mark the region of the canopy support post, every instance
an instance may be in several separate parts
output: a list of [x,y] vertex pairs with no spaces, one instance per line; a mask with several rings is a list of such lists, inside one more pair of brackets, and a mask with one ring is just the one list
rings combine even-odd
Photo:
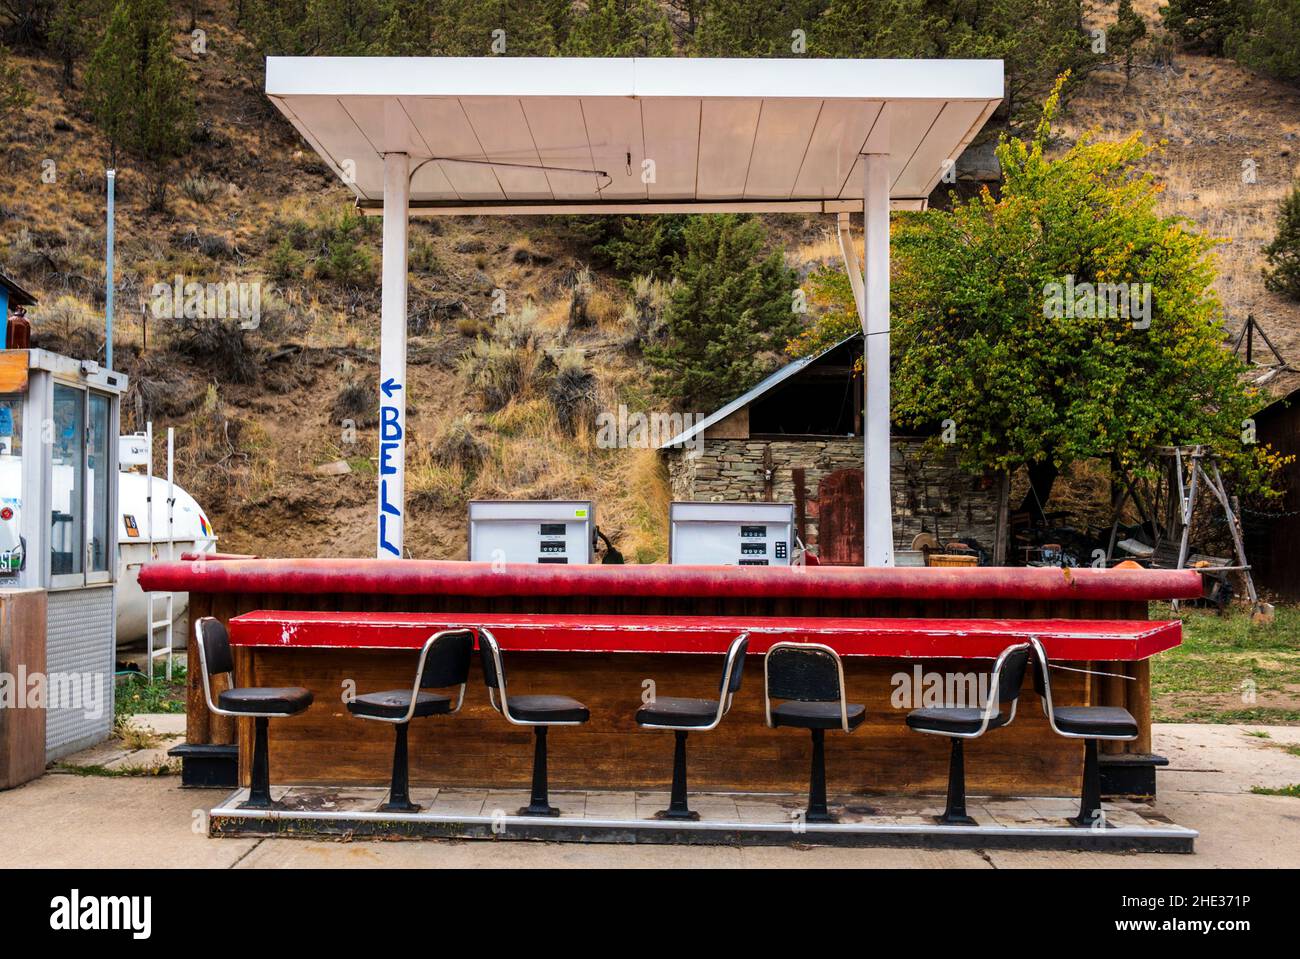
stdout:
[[894,565],[891,485],[890,480],[890,242],[889,228],[890,188],[889,154],[885,153],[863,154],[864,254],[863,306],[866,311],[860,313],[864,335],[865,422],[864,431],[864,565],[870,567],[890,567]]
[[384,157],[384,204],[382,242],[381,328],[379,386],[380,423],[377,558],[402,558],[404,546],[404,495],[407,332],[409,185],[409,156],[405,153],[386,153]]

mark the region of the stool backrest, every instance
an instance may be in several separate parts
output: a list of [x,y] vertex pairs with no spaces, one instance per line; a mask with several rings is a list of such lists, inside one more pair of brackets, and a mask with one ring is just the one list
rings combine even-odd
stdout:
[[505,679],[504,672],[501,662],[499,645],[490,631],[482,627],[477,627],[481,666],[486,686],[491,690],[499,690],[505,686]]
[[981,727],[976,735],[982,735],[994,717],[1000,714],[1004,704],[1010,704],[1010,711],[1004,725],[1010,725],[1015,718],[1020,693],[1031,654],[1031,645],[1027,642],[1009,646],[1002,651],[995,662],[990,680],[991,688],[983,710]]
[[201,668],[205,684],[210,683],[210,675],[214,673],[233,673],[233,658],[231,654],[227,629],[220,621],[212,617],[201,617],[195,624],[197,645],[199,646]]
[[1026,642],[1006,648],[1000,655],[994,669],[997,682],[997,695],[1000,703],[1013,703],[1018,700],[1031,654],[1031,646]]
[[442,631],[434,636],[425,655],[419,682],[420,688],[437,689],[463,685],[467,682],[474,641],[474,631],[469,629]]
[[733,696],[741,687],[745,657],[749,644],[748,633],[741,633],[729,646],[725,659],[720,691],[724,697]]
[[771,698],[809,702],[841,701],[843,687],[841,662],[837,654],[828,647],[818,644],[778,643],[771,647],[765,659],[765,679],[767,695]]
[[1034,666],[1033,677],[1034,687],[1042,702],[1045,714],[1051,716],[1052,702],[1050,683],[1048,676],[1049,662],[1046,652],[1037,637],[1030,636],[1028,641],[1033,653]]

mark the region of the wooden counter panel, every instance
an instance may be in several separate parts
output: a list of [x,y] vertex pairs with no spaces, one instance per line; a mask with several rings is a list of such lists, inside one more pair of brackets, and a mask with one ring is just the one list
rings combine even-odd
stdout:
[[[674,739],[668,731],[641,730],[633,721],[645,680],[654,679],[659,696],[716,696],[722,657],[683,655],[507,653],[505,665],[514,693],[559,693],[574,696],[591,708],[592,721],[583,727],[554,727],[549,738],[551,788],[650,788],[668,791]],[[239,685],[306,685],[317,697],[303,716],[269,722],[272,783],[388,783],[394,733],[390,724],[353,719],[343,704],[344,681],[352,680],[360,693],[411,686],[416,656],[409,652],[256,649],[240,651]],[[868,721],[850,736],[833,730],[825,738],[830,792],[944,792],[950,740],[907,730],[904,710],[891,707],[891,675],[913,670],[910,660],[844,659],[849,700],[867,705]],[[528,786],[531,771],[532,730],[511,725],[490,707],[476,659],[460,715],[414,720],[410,726],[411,781],[416,786]],[[805,730],[766,728],[763,721],[762,658],[753,655],[747,660],[745,683],[719,729],[689,738],[689,781],[692,789],[806,791],[811,739]],[[1027,678],[1015,724],[967,744],[966,771],[970,795],[1078,795],[1082,765],[1082,744],[1051,733]],[[1089,702],[1088,675],[1055,670],[1051,679],[1060,704]],[[970,662],[928,659],[920,662],[925,672],[970,671]],[[242,720],[241,781],[247,783],[252,722]]]

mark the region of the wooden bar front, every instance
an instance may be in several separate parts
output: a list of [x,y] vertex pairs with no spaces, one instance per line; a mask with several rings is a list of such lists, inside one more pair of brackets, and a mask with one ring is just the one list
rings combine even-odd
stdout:
[[[467,579],[462,564],[354,560],[362,578],[319,567],[327,561],[204,562],[147,566],[140,579],[147,589],[188,589],[192,619],[209,614],[223,621],[254,610],[575,614],[619,617],[632,615],[1015,619],[1147,619],[1147,600],[1199,595],[1200,577],[1193,572],[1018,570],[960,570],[916,578],[923,570],[838,570],[861,578],[815,576],[810,590],[788,575],[754,590],[752,571],[712,568],[709,582],[657,572],[653,588],[640,589],[630,566],[608,590],[597,566],[572,581],[555,578],[553,569],[495,581],[484,565]],[[509,652],[504,655],[513,693],[564,693],[585,702],[593,716],[587,726],[556,728],[550,738],[550,778],[553,788],[667,788],[671,772],[672,736],[639,729],[632,720],[648,681],[663,696],[716,696],[722,656],[665,653]],[[305,715],[271,722],[271,779],[275,783],[386,784],[389,775],[393,732],[386,724],[357,721],[346,712],[344,694],[411,687],[416,656],[409,651],[253,647],[235,649],[238,685],[303,685],[314,691],[316,703]],[[890,703],[897,673],[987,671],[988,660],[844,657],[848,699],[867,705],[868,721],[852,735],[832,731],[825,739],[832,792],[942,792],[947,776],[948,741],[907,730],[904,710]],[[413,784],[527,788],[532,759],[531,730],[510,725],[491,708],[475,661],[462,713],[410,723],[411,775]],[[810,746],[805,732],[763,725],[762,657],[749,656],[743,688],[719,729],[691,737],[691,788],[751,791],[803,791],[807,785]],[[1027,680],[1016,721],[968,745],[966,768],[971,794],[1075,796],[1081,783],[1082,744],[1052,734]],[[1109,683],[1081,672],[1051,671],[1057,704],[1126,704],[1143,726],[1140,740],[1122,745],[1128,753],[1149,752],[1149,669],[1140,661],[1107,661],[1101,668],[1134,677]],[[195,654],[191,648],[188,743],[234,742],[234,725],[207,714]],[[247,783],[252,722],[242,720],[240,780]]]

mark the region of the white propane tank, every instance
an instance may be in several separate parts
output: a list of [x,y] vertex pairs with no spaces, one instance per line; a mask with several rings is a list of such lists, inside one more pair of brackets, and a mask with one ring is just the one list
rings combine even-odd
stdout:
[[[119,472],[117,619],[118,644],[145,638],[147,630],[148,600],[138,583],[139,568],[144,562],[167,559],[167,483],[165,478],[153,477],[153,509],[152,544],[148,539],[148,477],[139,473]],[[173,485],[174,558],[179,560],[183,553],[209,553],[215,551],[216,537],[204,513],[192,496],[178,485]],[[188,593],[175,593],[173,604],[174,619],[179,620],[188,608]],[[155,603],[155,616],[163,617],[165,613],[163,601]],[[183,646],[185,637],[177,636],[174,641]]]
[[[117,609],[116,620],[118,643],[145,639],[148,628],[149,613],[148,596],[139,588],[138,575],[143,562],[168,559],[168,485],[165,477],[152,477],[152,526],[149,521],[149,478],[145,473],[128,471],[133,467],[147,465],[150,451],[147,433],[122,435],[119,440],[118,545]],[[183,553],[209,553],[215,551],[216,537],[204,513],[195,500],[180,485],[172,484],[174,501],[172,557],[179,560]],[[175,593],[173,601],[174,622],[180,620],[188,609],[188,593]],[[154,617],[165,616],[165,604],[160,599],[154,606]],[[174,635],[174,644],[184,646],[185,637]]]

